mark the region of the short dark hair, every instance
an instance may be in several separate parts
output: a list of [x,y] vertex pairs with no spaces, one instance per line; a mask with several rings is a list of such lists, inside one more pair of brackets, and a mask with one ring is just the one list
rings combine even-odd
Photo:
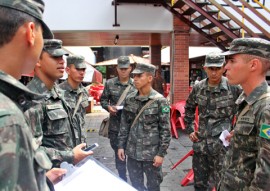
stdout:
[[16,10],[4,7],[0,7],[0,47],[1,47],[8,43],[12,40],[20,26],[27,22],[34,22],[37,26],[41,26],[41,24],[38,20],[31,16],[27,14],[20,11],[16,11]]

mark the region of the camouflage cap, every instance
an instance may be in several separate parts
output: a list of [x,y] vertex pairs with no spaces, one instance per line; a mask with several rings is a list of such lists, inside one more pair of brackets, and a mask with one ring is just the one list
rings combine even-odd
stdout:
[[207,67],[222,67],[225,62],[225,56],[219,54],[222,54],[217,52],[216,52],[213,52],[209,53],[207,56],[206,54],[205,62],[204,66]]
[[248,54],[258,56],[263,58],[270,59],[270,41],[264,40],[266,39],[256,38],[238,38],[233,40],[229,49],[229,50],[221,54],[224,55],[245,54]]
[[140,74],[146,72],[148,72],[151,73],[154,77],[156,68],[155,66],[151,64],[141,63],[137,63],[136,67],[133,71],[132,73],[135,74]]
[[129,68],[130,64],[130,61],[128,56],[120,56],[117,60],[118,69],[119,68]]
[[26,13],[26,14],[30,15],[35,18],[41,23],[43,30],[43,38],[50,39],[54,38],[53,37],[53,34],[47,25],[44,23],[43,18],[44,6],[45,6],[43,1],[41,0],[1,0],[0,2],[0,6],[16,10],[22,12]]
[[57,39],[44,39],[44,45],[43,50],[47,52],[52,56],[57,57],[65,55],[67,56],[69,55],[66,51],[62,49],[62,41]]
[[81,69],[86,68],[85,58],[82,56],[78,55],[74,55],[72,56],[68,56],[67,59],[67,66],[72,65],[70,64],[74,64],[75,68]]

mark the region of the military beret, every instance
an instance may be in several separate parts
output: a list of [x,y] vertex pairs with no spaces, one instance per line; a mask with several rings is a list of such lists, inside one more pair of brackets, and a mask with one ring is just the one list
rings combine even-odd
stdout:
[[44,43],[43,50],[47,52],[51,55],[55,57],[63,56],[64,55],[68,56],[69,55],[66,51],[62,49],[62,41],[57,39],[44,39]]
[[136,67],[133,71],[132,73],[135,74],[140,74],[146,72],[148,72],[151,73],[154,77],[156,68],[155,66],[151,64],[142,63],[138,63],[137,62]]
[[245,54],[253,55],[268,59],[270,59],[270,41],[264,40],[266,39],[256,38],[238,38],[233,40],[229,49],[229,50],[221,54],[224,55]]
[[219,54],[221,53],[216,52],[213,52],[209,53],[207,56],[206,54],[205,62],[204,66],[207,67],[222,67],[225,62],[225,56],[221,55]]
[[70,64],[74,64],[75,68],[80,68],[78,69],[86,68],[85,59],[83,56],[78,55],[74,55],[72,56],[68,56],[67,59],[67,66],[72,65]]
[[1,0],[0,2],[0,6],[16,10],[22,12],[23,12],[35,18],[41,23],[43,30],[43,38],[50,39],[52,39],[53,38],[53,34],[49,28],[45,23],[43,20],[43,16],[44,8],[45,6],[43,1],[41,0]]
[[119,68],[129,68],[130,64],[130,61],[128,56],[120,56],[117,60],[117,64]]

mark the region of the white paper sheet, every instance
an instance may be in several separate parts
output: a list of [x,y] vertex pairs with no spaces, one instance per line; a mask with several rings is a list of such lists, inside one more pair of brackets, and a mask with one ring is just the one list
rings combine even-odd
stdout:
[[229,130],[224,130],[221,134],[219,138],[223,143],[223,144],[225,147],[229,146],[230,142],[226,140],[226,137],[231,134],[227,131]]
[[58,191],[137,191],[133,187],[128,184],[99,164],[92,158],[91,158],[85,162],[82,166],[79,167],[75,167],[77,168],[75,172],[74,172],[69,176],[62,180],[62,181],[55,185],[55,190]]

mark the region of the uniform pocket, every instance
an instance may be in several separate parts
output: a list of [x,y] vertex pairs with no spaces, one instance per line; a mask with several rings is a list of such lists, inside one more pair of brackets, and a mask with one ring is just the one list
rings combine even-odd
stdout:
[[57,135],[64,134],[68,132],[68,125],[70,125],[68,121],[68,115],[66,111],[64,110],[62,106],[57,107],[56,105],[54,108],[48,107],[46,113],[48,117],[48,124],[46,125],[47,131],[44,131],[44,134],[53,135]]

